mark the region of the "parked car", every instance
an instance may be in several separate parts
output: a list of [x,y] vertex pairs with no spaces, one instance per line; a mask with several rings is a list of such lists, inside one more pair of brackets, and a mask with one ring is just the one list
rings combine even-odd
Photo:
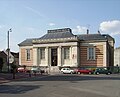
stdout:
[[31,73],[45,73],[45,71],[41,69],[39,68],[41,67],[32,67],[31,69]]
[[94,72],[94,74],[112,74],[112,72],[106,68],[97,68]]
[[72,74],[76,73],[76,71],[70,68],[62,68],[60,71],[64,74]]
[[77,73],[80,74],[92,74],[93,72],[94,71],[84,68],[79,68],[78,70],[77,68]]
[[41,69],[38,67],[32,67],[31,70],[32,73],[41,73]]
[[19,67],[18,69],[17,67],[17,72],[28,72],[29,70],[23,67]]

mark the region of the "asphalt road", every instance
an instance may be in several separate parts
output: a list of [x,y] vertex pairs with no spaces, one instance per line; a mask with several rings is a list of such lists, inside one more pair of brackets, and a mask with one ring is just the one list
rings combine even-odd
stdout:
[[76,74],[70,75],[67,74],[63,75],[53,75],[37,77],[30,78],[13,81],[8,83],[4,83],[0,85],[0,97],[120,97],[120,76],[119,74],[113,75],[74,75]]

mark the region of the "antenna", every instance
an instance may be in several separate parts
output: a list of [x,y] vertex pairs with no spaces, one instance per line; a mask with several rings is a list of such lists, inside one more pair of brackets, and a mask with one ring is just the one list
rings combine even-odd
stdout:
[[87,34],[89,34],[90,24],[87,24]]

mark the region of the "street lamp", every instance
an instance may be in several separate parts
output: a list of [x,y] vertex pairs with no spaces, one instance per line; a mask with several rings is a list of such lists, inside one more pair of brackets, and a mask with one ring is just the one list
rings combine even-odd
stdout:
[[8,73],[10,70],[9,65],[10,67],[9,60],[9,55],[10,51],[9,42],[9,32],[12,32],[12,29],[9,29],[7,34],[8,44],[7,54],[8,53],[7,59],[8,69]]

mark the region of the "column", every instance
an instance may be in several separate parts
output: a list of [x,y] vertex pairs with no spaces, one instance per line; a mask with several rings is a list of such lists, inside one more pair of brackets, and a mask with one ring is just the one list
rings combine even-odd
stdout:
[[105,42],[103,46],[103,66],[106,67],[107,65],[107,43]]
[[58,63],[57,62],[58,66],[61,66],[62,64],[62,59],[61,55],[62,57],[61,52],[62,54],[61,50],[62,52],[61,47],[60,45],[58,48],[58,54],[57,52],[58,56],[58,59],[57,57]]
[[46,66],[50,65],[49,64],[49,58],[48,60],[49,57],[49,53],[48,55],[49,51],[48,53],[48,47],[46,47],[45,50],[45,54]]
[[72,55],[72,45],[70,48],[70,58],[69,56],[70,60],[70,66],[71,66],[73,62]]
[[37,52],[37,48],[33,48],[33,66],[37,66],[37,60],[38,62],[37,57],[38,53]]

